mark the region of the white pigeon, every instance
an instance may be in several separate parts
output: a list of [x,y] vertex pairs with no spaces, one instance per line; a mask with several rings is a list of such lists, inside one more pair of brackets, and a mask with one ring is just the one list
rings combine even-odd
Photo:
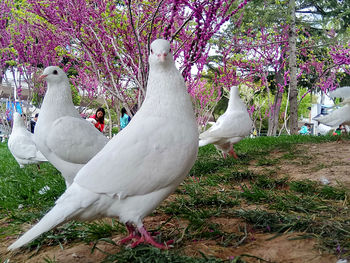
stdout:
[[238,158],[232,146],[237,143],[244,138],[250,134],[253,124],[248,112],[246,106],[240,98],[239,93],[238,87],[232,86],[230,92],[230,96],[227,109],[224,114],[220,116],[216,122],[206,131],[200,134],[199,139],[199,145],[200,147],[204,146],[208,144],[214,144],[216,148],[220,150],[223,154],[225,159],[228,154],[232,156],[237,159]]
[[325,125],[332,127],[339,127],[339,125],[350,125],[350,86],[346,86],[337,89],[333,91],[331,91],[329,95],[333,98],[343,98],[343,103],[342,101],[341,105],[344,105],[339,108],[335,109],[331,112],[329,114],[320,116],[313,119]]
[[48,66],[44,71],[40,78],[46,80],[47,84],[47,90],[42,105],[37,123],[35,127],[34,140],[38,148],[47,159],[52,164],[60,171],[66,182],[67,187],[71,184],[78,171],[107,144],[108,139],[92,125],[81,117],[73,104],[70,85],[67,77],[63,70],[55,66]]
[[146,96],[142,106],[125,129],[112,138],[104,148],[79,171],[73,183],[57,201],[55,207],[44,216],[42,220],[8,248],[12,250],[18,248],[34,239],[44,232],[72,219],[85,220],[90,220],[102,217],[118,217],[121,222],[125,223],[130,235],[120,242],[124,243],[136,239],[130,246],[134,247],[141,243],[148,243],[159,248],[165,249],[168,245],[158,243],[152,238],[143,225],[143,218],[150,214],[159,204],[173,192],[184,179],[196,160],[198,149],[198,135],[197,126],[191,101],[186,89],[183,77],[176,68],[171,52],[169,41],[158,39],[151,44],[151,53],[149,57],[149,64],[150,68]]
[[37,148],[33,140],[33,134],[26,129],[24,122],[21,116],[17,111],[13,115],[13,124],[12,131],[10,137],[8,141],[8,147],[10,151],[14,157],[21,168],[28,164],[33,164],[48,161],[41,153]]

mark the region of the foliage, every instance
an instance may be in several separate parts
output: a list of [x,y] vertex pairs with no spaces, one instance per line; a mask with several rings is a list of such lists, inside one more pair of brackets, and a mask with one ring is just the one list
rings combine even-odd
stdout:
[[[0,50],[2,55],[0,61],[1,75],[7,70],[19,69],[21,75],[16,86],[20,93],[24,81],[30,90],[35,104],[40,107],[40,99],[46,89],[37,82],[36,76],[43,67],[52,64],[60,65],[68,72],[72,83],[77,90],[84,91],[90,99],[103,96],[113,105],[124,106],[132,116],[143,102],[147,86],[149,44],[153,39],[161,37],[171,40],[175,59],[186,80],[190,94],[192,95],[199,124],[205,125],[215,108],[227,89],[237,84],[251,90],[246,94],[253,94],[247,101],[254,120],[260,121],[256,126],[267,122],[270,127],[273,119],[286,118],[288,112],[281,105],[282,97],[278,94],[288,90],[289,78],[289,70],[286,64],[289,54],[289,24],[286,1],[224,0],[206,1],[161,0],[143,1],[77,1],[73,4],[68,0],[42,1],[29,0],[25,1],[3,0],[1,4],[0,31],[1,31]],[[298,25],[298,83],[301,102],[306,95],[320,89],[326,91],[333,89],[346,80],[349,73],[349,37],[348,31],[349,21],[346,1],[322,1],[317,5],[311,1],[297,1]],[[317,14],[320,19],[306,19],[306,14]]]
[[[253,90],[249,93],[257,93],[248,105],[254,120],[260,120],[260,123],[268,122],[263,119],[268,118],[269,129],[281,118],[288,119],[286,108],[281,106],[282,97],[280,93],[284,93],[284,98],[288,97],[288,87],[290,80],[288,64],[289,54],[289,19],[287,1],[276,1],[251,1],[244,10],[245,14],[235,15],[235,21],[229,24],[224,33],[213,39],[219,53],[215,56],[209,57],[211,63],[210,69],[217,74],[217,82],[223,86],[232,85],[236,83],[245,84]],[[321,21],[314,21],[304,14],[317,13],[321,19],[327,15],[327,21],[335,21],[337,12],[346,4],[333,2],[330,6],[324,2],[319,6],[309,1],[298,1],[297,11],[301,10],[298,17],[298,62],[298,70],[297,74],[299,91],[299,104],[309,94],[320,90],[324,92],[337,88],[349,72],[347,61],[349,40],[349,34],[338,34],[334,31],[328,30],[329,26]],[[339,14],[346,21],[346,14]],[[318,24],[318,31],[314,26]],[[332,54],[335,50],[338,55]],[[264,95],[265,101],[260,97]]]
[[117,134],[119,132],[119,128],[117,127],[113,127],[112,130],[112,134]]
[[[17,65],[30,73],[35,71],[37,67],[45,67],[51,64],[60,64],[65,70],[74,67],[76,75],[70,79],[76,87],[87,91],[90,96],[103,95],[123,104],[130,111],[135,104],[141,105],[145,95],[148,70],[148,57],[150,41],[162,37],[173,42],[174,57],[180,64],[180,69],[188,83],[188,88],[191,94],[198,99],[202,99],[195,90],[195,86],[203,69],[210,48],[209,40],[231,16],[241,9],[247,4],[247,0],[238,3],[226,0],[200,1],[195,2],[174,0],[148,1],[97,1],[93,2],[85,1],[77,1],[74,5],[69,1],[64,0],[46,1],[36,1],[28,0],[20,6],[19,10],[13,9],[8,20],[9,25],[6,31],[10,33],[8,46],[13,46],[18,55],[13,58]],[[197,74],[193,77],[190,72],[193,67],[197,69]],[[16,3],[7,0],[7,8]]]

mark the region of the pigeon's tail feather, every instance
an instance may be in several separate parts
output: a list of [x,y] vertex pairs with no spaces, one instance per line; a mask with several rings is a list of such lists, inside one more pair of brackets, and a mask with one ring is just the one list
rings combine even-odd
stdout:
[[209,144],[213,144],[213,143],[217,142],[217,138],[213,137],[210,136],[210,131],[211,133],[210,129],[204,132],[199,135],[199,147],[201,147],[205,146]]
[[315,118],[312,119],[315,120],[325,125],[332,127],[339,126],[341,124],[341,120],[340,122],[339,119],[334,118],[333,119],[331,115],[324,115],[326,116],[322,116]]
[[[35,239],[42,234],[64,223],[73,218],[85,207],[91,204],[94,200],[86,195],[86,193],[80,191],[82,188],[75,184],[73,184],[57,201],[55,206],[33,227],[23,235],[15,242],[10,246],[9,245],[8,250],[14,250],[23,246]],[[80,195],[81,193],[84,195],[82,200]],[[74,193],[77,189],[79,192],[75,194]],[[84,198],[87,196],[87,199]]]
[[319,118],[313,118],[316,120],[328,126],[332,127],[336,127],[340,125],[341,124],[348,124],[350,120],[349,118],[350,114],[350,108],[349,104],[334,110],[330,113],[328,115],[317,117]]
[[10,250],[14,250],[21,247],[35,239],[43,233],[48,231],[57,226],[60,224],[64,223],[64,218],[61,216],[64,211],[65,215],[67,213],[67,209],[61,205],[57,205],[47,214],[33,227],[22,236],[7,249]]
[[199,140],[199,147],[202,147],[210,143],[208,140]]

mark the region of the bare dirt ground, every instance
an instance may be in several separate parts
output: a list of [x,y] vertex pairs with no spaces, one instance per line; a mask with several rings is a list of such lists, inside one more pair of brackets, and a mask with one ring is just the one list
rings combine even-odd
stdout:
[[[306,144],[298,146],[298,160],[285,160],[272,167],[253,166],[249,168],[253,171],[260,171],[268,169],[272,169],[276,170],[276,166],[278,167],[277,172],[278,176],[288,176],[292,180],[298,180],[307,179],[320,182],[326,179],[330,186],[343,185],[350,189],[350,141],[341,141],[339,142],[331,142],[319,144]],[[277,151],[268,156],[271,158],[277,158],[283,154]]]
[[[315,239],[304,239],[298,240],[292,239],[301,233],[287,233],[271,239],[275,234],[257,233],[251,232],[248,236],[248,241],[237,247],[230,247],[218,246],[214,240],[198,240],[185,243],[181,245],[185,254],[189,256],[196,256],[201,257],[200,251],[207,255],[229,260],[238,255],[247,254],[262,258],[271,262],[296,263],[335,263],[338,259],[334,256],[319,250]],[[249,168],[253,171],[258,172],[273,169],[277,172],[277,176],[288,176],[293,180],[308,179],[318,181],[327,179],[331,185],[343,185],[350,188],[350,141],[340,142],[334,142],[315,144],[299,145],[298,149],[304,157],[293,160],[284,160],[277,163],[275,167],[269,166],[256,166],[253,162]],[[58,246],[41,248],[39,252],[26,252],[22,250],[15,252],[7,252],[5,248],[17,238],[13,236],[0,241],[0,258],[8,259],[12,262],[41,263],[46,258],[62,263],[90,263],[101,262],[106,255],[97,249],[91,254],[92,244],[79,243],[65,244],[63,250]],[[212,219],[214,223],[219,224],[225,232],[239,232],[239,228],[245,225],[244,221],[236,218],[216,218]],[[145,225],[149,227],[155,227],[166,220],[164,216],[156,214],[145,219]],[[186,222],[173,219],[166,224],[164,228],[177,228],[181,237],[181,231],[186,228]],[[99,243],[98,248],[106,253],[115,253],[121,248],[105,243]],[[267,158],[279,158],[283,153],[276,151]],[[263,262],[256,259],[243,258],[248,262]],[[122,235],[112,237],[115,242],[121,239]]]

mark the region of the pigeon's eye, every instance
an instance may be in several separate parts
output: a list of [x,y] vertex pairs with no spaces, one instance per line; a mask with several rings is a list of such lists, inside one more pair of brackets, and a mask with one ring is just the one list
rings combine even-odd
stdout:
[[54,75],[57,75],[58,73],[57,69],[56,71],[55,69],[53,72]]
[[151,54],[153,54],[153,50],[151,48]]

